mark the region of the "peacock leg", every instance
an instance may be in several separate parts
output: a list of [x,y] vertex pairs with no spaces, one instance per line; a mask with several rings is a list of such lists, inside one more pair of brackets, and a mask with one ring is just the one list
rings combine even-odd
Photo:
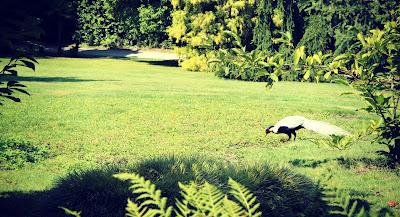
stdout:
[[288,136],[289,137],[288,140],[289,142],[291,139],[291,132],[286,133]]

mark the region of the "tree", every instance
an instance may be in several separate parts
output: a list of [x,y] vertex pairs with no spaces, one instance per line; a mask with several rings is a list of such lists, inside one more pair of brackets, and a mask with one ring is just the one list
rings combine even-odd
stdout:
[[377,115],[380,119],[373,123],[370,128],[376,135],[376,142],[386,146],[387,150],[378,151],[378,153],[387,156],[393,165],[400,163],[400,116],[399,112],[400,92],[400,17],[392,21],[386,23],[383,29],[372,29],[364,36],[361,32],[357,36],[357,41],[351,48],[349,53],[336,56],[330,63],[323,65],[321,59],[321,53],[306,57],[303,47],[298,48],[295,53],[294,64],[296,67],[301,59],[302,61],[301,70],[305,71],[304,79],[307,80],[311,75],[311,71],[317,71],[319,75],[323,74],[325,78],[330,78],[334,75],[338,75],[344,82],[352,87],[357,91],[352,94],[357,94],[363,98],[367,104],[366,111]]
[[346,70],[351,86],[356,89],[368,104],[365,110],[371,113],[375,113],[381,119],[375,124],[373,129],[377,136],[377,140],[380,144],[387,145],[388,151],[379,151],[379,153],[385,155],[393,162],[400,163],[400,116],[399,112],[400,92],[400,18],[395,21],[386,23],[383,30],[377,29],[371,30],[369,34],[365,35],[358,33],[358,41],[355,45],[359,51],[353,54],[349,54],[347,60],[351,67]]
[[4,104],[5,100],[10,100],[14,102],[20,102],[21,100],[16,94],[17,92],[30,95],[25,89],[26,86],[17,81],[18,71],[18,67],[26,67],[35,70],[35,66],[38,62],[33,57],[31,48],[35,46],[32,40],[38,39],[42,32],[38,25],[40,25],[36,17],[29,15],[24,7],[26,5],[19,5],[20,2],[5,2],[4,7],[10,10],[6,11],[0,10],[0,28],[2,32],[0,39],[0,44],[2,55],[7,53],[12,56],[6,65],[0,70],[0,106]]
[[62,54],[62,48],[64,45],[64,41],[66,40],[64,37],[65,32],[63,31],[64,27],[64,24],[68,22],[73,22],[76,18],[76,13],[77,1],[75,0],[52,0],[47,2],[49,6],[50,4],[49,11],[47,11],[46,16],[49,17],[54,16],[56,20],[57,43],[57,54],[60,55]]

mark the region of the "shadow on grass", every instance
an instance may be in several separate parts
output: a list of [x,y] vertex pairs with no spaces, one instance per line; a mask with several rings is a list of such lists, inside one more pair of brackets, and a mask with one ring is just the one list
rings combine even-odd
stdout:
[[180,198],[178,182],[186,183],[193,181],[201,183],[207,181],[224,191],[228,191],[227,181],[229,177],[248,187],[256,196],[261,205],[261,211],[269,216],[321,216],[327,208],[321,194],[319,186],[304,176],[296,174],[284,168],[271,167],[267,164],[248,165],[230,164],[204,158],[186,158],[166,157],[149,159],[135,165],[123,168],[115,166],[97,169],[78,171],[73,172],[58,180],[53,189],[41,192],[30,192],[26,193],[18,192],[3,193],[0,199],[0,210],[7,216],[66,216],[59,206],[82,212],[82,216],[124,216],[127,198],[134,196],[128,190],[129,185],[112,177],[113,174],[121,172],[135,172],[151,180],[162,191],[162,195],[168,197],[170,205],[175,202],[173,198]]
[[10,81],[12,80],[19,81],[38,82],[88,82],[113,81],[120,81],[118,80],[102,80],[88,79],[84,79],[73,77],[49,77],[29,76],[17,76],[19,77],[11,76],[5,76],[2,78],[6,81]]
[[385,168],[390,168],[390,163],[387,159],[383,157],[377,158],[368,158],[364,157],[356,158],[348,158],[340,157],[335,159],[338,163],[341,166],[347,169],[349,169],[355,166],[357,166],[361,164],[368,167]]
[[174,67],[178,67],[179,66],[178,64],[178,60],[146,60],[140,59],[142,60],[134,60],[137,62],[142,62],[147,63],[151,65],[164,66]]
[[290,160],[289,163],[296,167],[306,167],[315,168],[321,165],[322,164],[326,163],[330,161],[329,159],[320,160],[302,159],[293,159],[295,160]]
[[129,55],[136,54],[139,52],[137,50],[125,49],[91,49],[89,50],[80,50],[77,55],[77,57],[82,58],[104,58],[123,59],[128,59],[129,57]]
[[334,161],[340,166],[346,169],[350,169],[359,167],[359,168],[363,167],[366,168],[389,169],[393,169],[392,165],[390,163],[387,158],[382,157],[376,158],[369,158],[365,157],[355,158],[337,157],[339,158],[334,158],[318,160],[314,159],[298,159],[290,160],[289,163],[294,166],[297,167],[304,167],[315,168],[320,166],[326,163]]

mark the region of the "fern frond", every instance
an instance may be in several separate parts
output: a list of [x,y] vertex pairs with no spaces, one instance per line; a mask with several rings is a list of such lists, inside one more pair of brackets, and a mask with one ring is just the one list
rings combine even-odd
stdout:
[[181,190],[180,193],[183,197],[182,201],[176,200],[177,202],[176,201],[177,210],[175,210],[176,215],[179,217],[187,217],[193,210],[190,209],[189,206],[190,205],[196,208],[197,200],[196,198],[198,193],[198,189],[197,185],[192,182],[187,185],[184,184],[180,182],[179,181],[178,185]]
[[[132,185],[130,188],[134,194],[139,194],[136,198],[137,202],[141,200],[144,201],[140,205],[134,204],[136,203],[131,203],[132,209],[138,209],[134,211],[144,214],[142,216],[151,216],[158,215],[166,217],[170,216],[172,212],[172,207],[167,207],[167,198],[161,196],[161,191],[156,189],[156,186],[149,181],[140,176],[141,175],[133,174],[121,173],[123,174],[117,174],[113,176],[121,180],[129,180]],[[147,209],[149,205],[153,205],[159,208],[157,209]]]
[[246,213],[246,216],[251,217],[256,217],[261,216],[261,212],[257,211],[260,206],[260,205],[256,200],[256,198],[247,188],[230,178],[229,179],[228,183],[231,188],[231,189],[230,193],[242,204],[245,209]]
[[218,188],[213,185],[212,185],[207,182],[205,182],[202,186],[200,190],[199,189],[198,199],[202,205],[203,211],[209,216],[219,216],[219,214],[223,211],[223,207],[222,207],[224,195]]
[[64,210],[65,214],[71,215],[76,217],[80,217],[81,212],[74,211],[64,207],[58,207]]
[[188,205],[188,201],[184,200],[182,201],[178,201],[180,200],[176,199],[176,204],[175,202],[176,209],[174,210],[177,217],[188,217],[191,212],[191,210]]
[[350,217],[356,216],[358,217],[362,217],[366,216],[366,213],[364,207],[359,208],[358,210],[358,202],[356,201],[352,201],[352,197],[342,190],[334,190],[332,195],[328,195],[330,199],[328,200],[327,201],[329,205],[332,209],[329,213],[333,215],[340,215]]
[[362,207],[359,212],[354,216],[359,217],[366,217],[367,215],[367,214],[364,207]]
[[235,202],[231,200],[230,201],[226,195],[223,200],[223,206],[224,210],[222,214],[222,217],[242,216],[244,216],[244,212],[245,213],[243,209],[240,205]]
[[146,207],[142,208],[137,204],[129,199],[128,200],[128,201],[126,209],[127,213],[126,215],[130,217],[140,217],[144,215],[147,211],[147,209]]

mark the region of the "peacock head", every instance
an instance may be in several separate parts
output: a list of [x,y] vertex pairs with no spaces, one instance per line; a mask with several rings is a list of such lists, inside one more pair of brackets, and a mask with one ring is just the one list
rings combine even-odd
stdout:
[[271,129],[275,126],[270,126],[266,128],[265,131],[266,135],[267,135],[273,131]]

